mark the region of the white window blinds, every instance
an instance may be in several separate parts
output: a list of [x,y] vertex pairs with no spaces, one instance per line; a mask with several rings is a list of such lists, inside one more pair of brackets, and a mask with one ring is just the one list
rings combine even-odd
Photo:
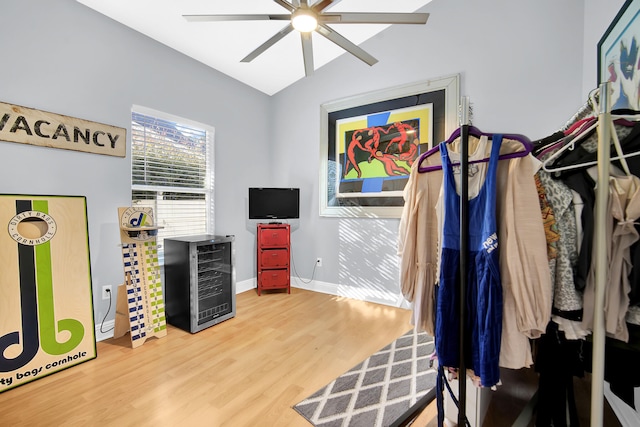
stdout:
[[149,206],[153,208],[157,225],[165,227],[157,233],[162,256],[163,238],[171,237],[213,233],[213,183],[213,128],[208,126],[140,107],[134,107],[132,114],[131,139],[132,175],[132,203],[137,206]]

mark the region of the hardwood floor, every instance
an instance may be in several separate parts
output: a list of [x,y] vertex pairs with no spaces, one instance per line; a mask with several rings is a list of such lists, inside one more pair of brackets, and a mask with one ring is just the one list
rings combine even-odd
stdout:
[[[131,349],[129,335],[97,343],[98,358],[0,394],[0,426],[116,426],[309,427],[309,423],[292,409],[294,405],[410,329],[410,311],[402,309],[293,288],[290,295],[282,292],[267,292],[259,297],[254,289],[238,295],[236,317],[193,335],[169,325],[168,336],[160,339],[152,338],[139,348]],[[511,425],[535,390],[537,378],[529,372],[504,372],[505,382],[495,394],[484,422],[487,427]],[[575,381],[581,419],[588,426],[588,406],[580,406],[580,402],[588,402],[588,384],[583,380]],[[435,427],[436,407],[433,401],[413,423],[412,427]],[[619,425],[610,408],[605,406],[605,426]],[[510,376],[526,374],[524,381]]]
[[[268,292],[259,297],[254,290],[238,294],[236,317],[193,335],[169,325],[168,335],[160,339],[152,338],[139,348],[131,349],[129,336],[98,342],[98,358],[0,394],[0,426],[263,426],[309,426],[308,422],[293,410],[292,406],[410,329],[410,311],[292,288],[291,293]],[[415,427],[424,426],[434,415],[433,407],[414,422]]]

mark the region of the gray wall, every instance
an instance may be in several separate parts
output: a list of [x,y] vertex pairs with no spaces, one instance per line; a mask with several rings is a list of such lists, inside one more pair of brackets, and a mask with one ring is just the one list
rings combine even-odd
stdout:
[[[6,48],[0,68],[0,101],[39,109],[126,128],[129,142],[132,104],[144,106],[207,124],[215,127],[216,209],[216,232],[237,235],[238,275],[242,280],[253,276],[253,236],[244,230],[245,195],[249,179],[270,174],[271,169],[265,144],[244,145],[256,139],[245,135],[268,135],[270,131],[268,112],[271,99],[265,95],[115,22],[72,0],[3,0],[0,15],[0,38]],[[117,207],[130,205],[131,166],[129,149],[126,158],[119,158],[0,142],[0,193],[87,195],[92,275],[94,290],[95,315],[100,321],[108,306],[99,296],[101,285],[122,283],[123,275],[117,219]],[[108,320],[114,317],[112,310]]]
[[[301,218],[292,229],[293,259],[297,275],[312,282],[294,280],[293,284],[398,305],[396,242],[398,220],[320,218],[318,204],[320,104],[350,96],[445,75],[461,74],[461,94],[470,96],[474,110],[473,123],[487,132],[519,132],[533,139],[548,135],[564,124],[586,99],[587,92],[595,86],[595,44],[624,0],[542,0],[537,2],[434,0],[422,9],[432,14],[426,26],[395,26],[364,43],[363,47],[381,61],[372,68],[346,54],[271,98],[206,67],[71,0],[4,0],[0,20],[0,38],[5,48],[0,73],[0,101],[7,102],[129,128],[132,103],[209,124],[216,128],[216,233],[236,235],[237,279],[249,283],[255,276],[255,225],[246,220],[247,187],[262,185],[300,186],[301,190]],[[122,282],[121,262],[118,244],[117,207],[130,204],[130,156],[122,159],[1,142],[0,147],[0,192],[6,193],[87,195],[88,200],[93,281],[96,292],[96,316],[101,317],[107,306],[98,296],[101,285]],[[312,273],[316,257],[323,257],[324,266]]]
[[[324,267],[316,271],[316,280],[325,283],[338,283],[340,292],[347,295],[371,295],[386,290],[385,302],[393,303],[392,293],[397,291],[397,263],[395,257],[398,220],[385,220],[320,218],[318,197],[319,107],[322,103],[415,81],[459,73],[461,77],[461,94],[470,97],[473,109],[473,124],[488,132],[520,133],[534,139],[549,135],[562,126],[588,98],[583,85],[583,68],[590,67],[595,71],[595,44],[622,2],[589,1],[594,16],[586,19],[584,2],[580,0],[545,0],[533,2],[490,0],[480,2],[457,0],[434,0],[421,10],[431,14],[426,26],[395,26],[363,44],[363,48],[379,59],[379,63],[370,68],[347,53],[326,65],[313,76],[303,80],[273,96],[272,104],[275,110],[274,141],[279,141],[279,183],[298,182],[307,203],[302,209],[301,227],[291,235],[298,272],[304,277],[310,277],[316,257],[323,257]],[[589,76],[588,88],[595,87],[595,74]],[[598,22],[603,9],[613,12]],[[583,47],[583,40],[588,32],[590,48]]]

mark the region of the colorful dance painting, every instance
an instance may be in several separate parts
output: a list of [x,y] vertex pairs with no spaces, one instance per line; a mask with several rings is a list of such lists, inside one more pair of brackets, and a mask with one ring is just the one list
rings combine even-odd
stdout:
[[436,144],[444,140],[458,126],[457,115],[459,100],[459,75],[452,75],[368,93],[326,103],[321,105],[320,174],[320,215],[329,217],[400,218],[404,204],[403,191],[409,179],[412,165],[419,160],[420,155]]
[[404,187],[413,163],[432,143],[432,103],[418,106],[372,114],[365,116],[336,120],[336,138],[339,142],[336,146],[342,167],[340,178],[338,197],[344,194],[351,196],[382,196],[397,195]]

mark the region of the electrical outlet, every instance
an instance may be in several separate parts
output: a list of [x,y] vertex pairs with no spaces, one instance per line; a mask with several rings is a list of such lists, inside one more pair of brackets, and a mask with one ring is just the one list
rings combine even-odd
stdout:
[[317,267],[322,267],[322,258],[317,258],[316,263]]
[[112,286],[110,285],[105,285],[103,286],[102,287],[102,298],[103,300],[107,300],[111,299],[111,294]]

